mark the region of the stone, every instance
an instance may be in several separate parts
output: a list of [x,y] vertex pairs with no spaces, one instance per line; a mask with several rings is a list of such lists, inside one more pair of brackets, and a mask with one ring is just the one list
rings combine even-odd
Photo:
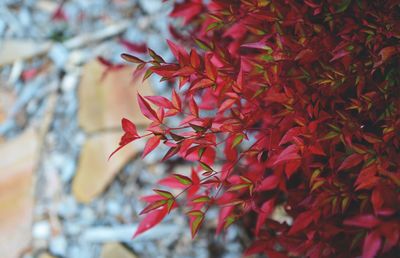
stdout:
[[45,220],[43,221],[39,221],[34,224],[32,230],[32,236],[36,239],[47,239],[50,237],[51,233],[51,227],[49,222]]
[[52,254],[63,257],[66,255],[68,245],[67,240],[63,235],[59,235],[50,239],[49,248]]
[[142,7],[144,11],[150,14],[154,14],[159,13],[162,7],[163,3],[159,0],[154,0],[150,1],[146,0],[140,0],[139,2],[141,7]]
[[43,253],[39,255],[38,258],[56,258],[56,257],[48,253]]
[[122,131],[115,131],[98,133],[88,138],[88,140],[84,143],[81,154],[76,174],[73,180],[72,189],[74,195],[77,201],[84,203],[90,202],[104,191],[109,184],[126,163],[136,155],[139,151],[131,144],[127,145],[109,160],[108,159],[109,155],[117,148],[119,140],[122,135]]
[[124,116],[140,126],[147,126],[150,121],[141,114],[137,101],[137,91],[143,95],[154,95],[151,87],[147,81],[143,83],[140,81],[132,81],[133,67],[125,67],[117,70],[107,71],[105,66],[101,64],[97,61],[93,61],[84,66],[81,82],[78,89],[79,93],[80,108],[78,114],[79,125],[88,133],[109,129],[121,128],[121,120]]
[[15,93],[14,95],[11,91],[3,89],[0,88],[0,124],[4,122],[6,119],[12,107],[15,102]]
[[141,244],[163,239],[167,236],[171,239],[179,236],[182,232],[182,227],[173,223],[169,222],[170,223],[165,222],[160,224],[148,231],[132,239],[133,234],[137,230],[138,224],[126,224],[115,226],[94,226],[86,229],[80,234],[79,238],[81,242],[88,243],[95,243],[93,244],[102,243],[116,242],[133,243],[141,243]]
[[43,42],[38,42],[30,40],[24,39],[25,40],[19,39],[8,39],[0,42],[0,67],[6,65],[11,64],[17,61],[28,59],[30,59],[36,56],[44,54],[50,50],[52,43],[47,41]]
[[3,258],[18,258],[30,244],[31,238],[31,230],[33,218],[34,194],[33,196],[34,186],[34,171],[37,164],[39,145],[38,135],[32,130],[28,130],[16,138],[4,143],[0,144],[0,172],[0,252]]
[[137,256],[122,245],[118,243],[107,243],[102,247],[101,256],[99,257],[104,258],[136,258]]

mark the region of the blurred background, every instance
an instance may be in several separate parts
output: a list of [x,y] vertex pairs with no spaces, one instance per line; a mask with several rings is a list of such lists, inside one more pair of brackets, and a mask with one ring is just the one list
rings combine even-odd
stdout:
[[214,237],[217,211],[210,211],[210,217],[196,239],[192,242],[186,220],[179,210],[166,218],[163,223],[132,241],[132,236],[140,219],[138,215],[144,204],[139,201],[140,196],[151,193],[157,181],[167,172],[173,170],[182,173],[190,170],[190,164],[176,163],[157,163],[165,152],[154,152],[144,160],[139,158],[144,142],[137,142],[125,148],[107,162],[108,155],[117,147],[121,134],[120,123],[122,117],[127,117],[143,128],[149,123],[139,112],[136,102],[136,93],[140,91],[143,95],[160,94],[170,95],[167,85],[159,83],[156,77],[145,83],[132,78],[133,67],[125,65],[120,57],[122,52],[130,52],[145,58],[146,45],[153,49],[167,60],[172,58],[164,39],[171,38],[168,25],[175,22],[179,26],[179,21],[170,21],[168,15],[172,3],[159,0],[0,0],[0,258],[49,258],[53,257],[68,258],[200,257],[241,257],[242,246],[247,240],[240,228],[232,226],[224,237]]

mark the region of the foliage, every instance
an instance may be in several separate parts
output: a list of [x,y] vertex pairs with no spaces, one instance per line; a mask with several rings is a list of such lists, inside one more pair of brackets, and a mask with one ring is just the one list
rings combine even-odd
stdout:
[[[172,89],[171,99],[159,96],[138,96],[141,112],[153,122],[147,129],[149,138],[143,153],[144,157],[161,143],[170,147],[163,160],[179,157],[194,162],[191,175],[173,174],[160,181],[160,185],[181,190],[181,194],[173,195],[170,191],[154,190],[156,194],[142,198],[149,204],[142,212],[145,216],[136,233],[139,234],[159,223],[170,211],[183,203],[187,210],[193,237],[199,229],[210,207],[214,205],[220,208],[217,234],[241,218],[246,224],[255,240],[245,254],[263,253],[273,258],[292,256],[321,257],[374,257],[380,255],[393,258],[399,249],[400,227],[400,164],[399,145],[400,109],[399,69],[400,7],[398,1],[379,1],[343,0],[339,1],[293,0],[280,1],[258,0],[215,0],[204,3],[199,0],[188,0],[175,4],[171,17],[181,17],[190,30],[190,37],[171,31],[186,46],[193,44],[189,52],[179,44],[167,41],[177,62],[168,63],[149,48],[150,61],[144,61],[127,53],[122,56],[126,61],[138,64],[138,69],[145,71],[145,79],[154,73],[166,81],[178,81],[179,87]],[[140,138],[133,123],[124,118],[122,125],[125,132],[117,150],[136,139]],[[282,207],[294,223],[280,221],[271,215],[277,207]],[[179,126],[173,127],[169,122],[172,116],[181,118]]]

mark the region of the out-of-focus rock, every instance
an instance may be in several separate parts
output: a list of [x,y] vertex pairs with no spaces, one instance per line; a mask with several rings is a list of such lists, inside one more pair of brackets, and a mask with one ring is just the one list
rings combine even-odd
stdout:
[[12,92],[2,89],[0,89],[0,124],[5,121],[5,120],[7,117],[9,111],[15,102],[15,96]]
[[46,220],[42,220],[44,221],[39,221],[34,223],[32,230],[32,236],[36,239],[47,239],[50,237],[51,233],[51,228],[50,223]]
[[164,239],[168,234],[168,239],[176,239],[182,231],[182,228],[177,225],[173,223],[162,223],[155,227],[145,233],[138,236],[132,242],[132,237],[133,233],[137,230],[138,224],[126,224],[118,226],[97,226],[87,229],[81,233],[80,238],[81,241],[89,243],[103,243],[116,242],[133,243],[133,242],[142,244],[154,240],[159,240]]
[[48,253],[43,253],[39,255],[38,258],[56,258],[56,257]]
[[91,201],[101,193],[105,189],[115,176],[130,159],[138,152],[132,144],[128,145],[119,151],[117,155],[108,160],[109,155],[117,148],[119,140],[122,134],[120,131],[107,132],[99,133],[91,137],[84,143],[79,162],[76,176],[74,177],[72,189],[75,197],[79,202],[87,203]]
[[107,243],[109,244],[105,244],[102,248],[101,254],[101,258],[134,258],[138,257],[122,245],[118,243]]
[[37,8],[51,14],[55,12],[57,9],[59,5],[58,3],[50,0],[40,0],[36,2],[36,8]]
[[79,88],[80,109],[78,115],[80,125],[86,132],[93,132],[106,129],[120,128],[121,119],[125,117],[131,120],[138,125],[144,126],[149,124],[149,120],[142,115],[138,106],[136,93],[138,92],[144,95],[154,95],[151,86],[146,82],[136,81],[132,81],[133,67],[127,67],[111,71],[107,71],[108,68],[96,61],[88,63],[84,68],[82,79]]
[[49,248],[52,254],[63,257],[65,257],[67,250],[68,245],[67,240],[64,235],[59,235],[50,239]]
[[29,246],[31,239],[31,228],[33,217],[33,211],[34,197],[33,193],[34,181],[34,170],[36,165],[39,142],[37,134],[30,130],[25,132],[17,138],[0,145],[0,205],[0,252],[3,258],[17,258]]
[[0,46],[0,66],[11,64],[17,61],[22,60],[29,59],[34,57],[45,53],[50,50],[52,43],[47,41],[43,42],[37,42],[30,40],[18,40],[9,39],[1,41]]

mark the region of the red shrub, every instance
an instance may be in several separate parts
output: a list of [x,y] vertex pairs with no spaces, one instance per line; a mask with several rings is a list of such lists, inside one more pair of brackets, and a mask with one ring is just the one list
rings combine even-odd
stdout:
[[[144,151],[144,156],[162,143],[170,147],[163,160],[178,156],[195,162],[191,177],[174,174],[161,181],[161,185],[179,189],[184,193],[193,236],[197,232],[209,207],[215,205],[221,208],[217,233],[239,219],[250,218],[245,220],[254,235],[254,244],[247,250],[247,254],[263,252],[270,257],[302,256],[313,257],[355,257],[362,254],[363,258],[379,256],[394,257],[399,250],[400,226],[400,159],[399,150],[400,104],[399,71],[400,7],[398,1],[363,1],[357,0],[323,1],[214,0],[205,5],[199,0],[188,0],[176,5],[171,16],[181,17],[190,28],[193,41],[201,50],[192,49],[188,51],[181,46],[168,42],[177,62],[167,63],[150,49],[151,61],[146,62],[126,54],[122,55],[125,60],[139,64],[139,69],[147,69],[145,78],[154,73],[166,80],[178,80],[178,91],[172,90],[172,98],[137,96],[143,114],[154,122],[147,128],[150,136]],[[146,214],[136,235],[156,225],[172,209],[177,207],[177,197],[167,191],[155,190],[155,195],[143,198],[149,203],[142,213]],[[124,118],[122,125],[126,133],[121,139],[120,148],[140,137],[132,123]],[[282,207],[293,220],[292,224],[276,220],[276,216],[270,216],[277,207]],[[182,117],[180,126],[172,128],[167,124],[170,116]]]

